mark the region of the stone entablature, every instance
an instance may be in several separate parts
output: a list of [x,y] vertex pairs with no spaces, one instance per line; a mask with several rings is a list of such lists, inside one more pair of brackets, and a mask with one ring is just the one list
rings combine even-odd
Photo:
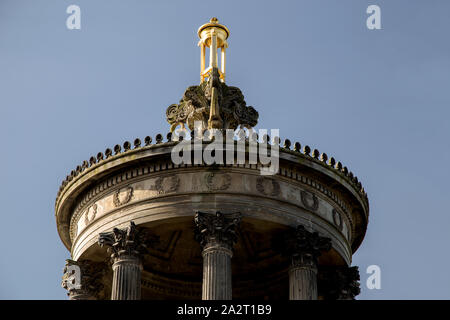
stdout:
[[[107,148],[104,153],[99,152],[96,157],[92,156],[89,161],[83,161],[82,165],[77,166],[63,181],[59,189],[55,202],[55,209],[58,210],[59,203],[66,189],[75,183],[79,178],[80,174],[84,175],[96,168],[114,160],[122,157],[149,149],[158,148],[166,146],[172,146],[178,142],[172,140],[172,133],[167,134],[168,141],[163,144],[163,137],[160,133],[156,137],[156,144],[151,144],[152,139],[149,135],[144,139],[145,145],[141,147],[141,141],[139,138],[135,139],[133,150],[130,142],[127,141],[123,143],[124,151],[120,145],[115,145],[113,154],[113,149]],[[312,152],[310,147],[306,145],[302,151],[300,143],[296,142],[292,150],[290,140],[286,139],[280,151],[293,155],[297,158],[310,160],[311,162],[316,163],[329,169],[333,169],[333,173],[338,175],[351,186],[356,193],[363,198],[362,203],[367,211],[369,210],[367,194],[356,176],[338,161],[332,157],[328,158],[327,154],[321,153],[315,148]]]
[[[211,172],[205,171],[204,167],[197,168],[193,167],[189,168],[155,171],[145,166],[117,176],[112,177],[102,184],[103,188],[90,190],[78,207],[73,212],[70,225],[70,234],[72,243],[85,227],[104,216],[114,211],[120,210],[128,205],[132,206],[149,200],[175,194],[221,193],[226,194],[242,194],[267,197],[295,205],[321,217],[337,228],[350,243],[353,222],[346,205],[336,194],[313,180],[297,173],[288,176],[293,178],[276,180],[270,177],[262,177],[258,175],[257,168],[224,168],[213,173],[215,178],[211,179]],[[220,187],[210,185],[216,181]],[[334,202],[334,206],[329,203],[330,199]],[[204,183],[208,180],[210,184]]]
[[[162,137],[158,136],[156,145],[141,146],[135,141],[136,149],[131,149],[128,143],[124,144],[126,151],[119,153],[120,147],[116,147],[117,155],[113,156],[107,151],[108,159],[103,159],[103,155],[98,157],[100,161],[74,175],[71,179],[62,186],[56,202],[57,218],[59,222],[60,233],[67,247],[84,227],[105,214],[140,201],[166,196],[171,193],[192,193],[199,192],[240,193],[244,192],[289,202],[313,213],[318,210],[322,217],[337,228],[349,242],[364,235],[352,234],[365,229],[356,224],[367,224],[368,206],[367,196],[362,188],[357,190],[361,182],[355,183],[355,178],[350,179],[350,176],[324,162],[327,157],[322,155],[322,161],[317,158],[318,151],[314,151],[312,156],[307,156],[310,152],[309,147],[304,148],[305,154],[297,152],[299,144],[295,145],[294,150],[289,150],[290,142],[285,141],[284,148],[280,149],[280,171],[276,176],[259,177],[257,172],[252,173],[247,171],[259,170],[260,165],[230,165],[216,166],[231,172],[218,172],[220,180],[207,170],[211,166],[201,165],[174,165],[170,159],[170,152],[177,141],[162,143]],[[242,182],[232,183],[232,176],[241,174],[238,170],[246,170],[247,184]],[[319,181],[324,174],[336,181],[340,189],[326,187],[326,181]],[[138,166],[134,165],[128,170],[123,170],[124,164],[130,165],[135,160],[148,163]],[[193,175],[197,177],[198,184],[190,184],[183,189],[183,181],[193,181]],[[342,197],[342,189],[354,196],[349,200],[348,194]],[[251,183],[253,187],[247,190],[243,187]],[[360,243],[352,243],[353,251]],[[276,189],[283,185],[283,193]],[[97,183],[88,185],[93,178]],[[361,216],[355,221],[355,214]],[[115,170],[118,174],[110,176]],[[109,178],[101,178],[108,174]],[[194,171],[200,169],[203,173]],[[148,182],[138,182],[143,179]],[[264,191],[269,188],[269,192]]]

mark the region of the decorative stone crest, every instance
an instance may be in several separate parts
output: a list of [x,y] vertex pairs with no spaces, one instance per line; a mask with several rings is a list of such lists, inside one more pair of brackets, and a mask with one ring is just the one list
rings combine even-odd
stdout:
[[155,182],[155,187],[159,194],[164,194],[177,191],[179,184],[180,180],[178,176],[174,175],[163,177],[158,177],[156,181]]
[[278,196],[280,192],[280,186],[278,182],[273,179],[268,178],[264,177],[259,177],[257,180],[256,185],[256,189],[261,193],[264,195],[269,196]]
[[335,266],[331,267],[324,267],[320,269],[319,287],[321,294],[325,299],[336,300],[353,300],[360,292],[360,284],[359,282],[360,278],[359,271],[357,266],[352,267],[342,266]]
[[201,212],[197,212],[194,219],[196,226],[196,232],[195,236],[197,241],[201,244],[202,247],[216,243],[231,248],[237,240],[236,229],[240,222],[241,218],[240,213],[228,214],[224,214],[220,212],[216,212],[215,214]]
[[229,174],[225,173],[215,173],[211,172],[206,174],[205,175],[205,182],[208,189],[208,190],[213,191],[222,191],[228,189],[231,184],[231,177]]
[[119,207],[126,204],[132,199],[133,193],[133,187],[129,186],[126,189],[125,197],[121,198],[121,189],[117,190],[114,194],[113,198],[113,202],[115,207]]
[[179,125],[183,127],[187,126],[190,130],[194,130],[194,121],[201,121],[203,128],[208,128],[208,120],[210,119],[211,109],[213,87],[215,90],[215,100],[213,105],[217,105],[219,112],[217,123],[221,124],[221,129],[235,129],[239,126],[249,128],[254,127],[257,123],[259,115],[257,111],[251,106],[247,106],[242,93],[239,88],[226,85],[224,82],[219,81],[220,76],[216,67],[212,72],[212,76],[206,81],[197,86],[191,86],[187,88],[179,104],[173,104],[168,107],[166,111],[166,116],[167,120],[171,126],[171,132]]
[[[308,209],[312,211],[316,211],[317,210],[319,205],[319,201],[317,197],[314,193],[310,193],[306,191],[301,190],[300,192],[302,204]],[[311,202],[312,200],[312,204]]]
[[341,231],[343,230],[343,224],[342,217],[338,211],[334,209],[333,208],[332,213],[333,221],[337,228]]
[[61,286],[68,291],[68,295],[71,300],[86,300],[97,299],[101,290],[103,289],[102,278],[106,271],[105,265],[102,263],[96,263],[86,260],[79,262],[73,260],[67,259],[66,264],[64,268]]
[[85,226],[86,226],[95,219],[97,212],[97,204],[93,204],[93,205],[89,207],[86,211],[85,216]]

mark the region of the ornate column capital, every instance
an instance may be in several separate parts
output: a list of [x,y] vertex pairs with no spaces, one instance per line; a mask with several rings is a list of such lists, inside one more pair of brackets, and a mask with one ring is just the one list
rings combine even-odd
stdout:
[[195,238],[202,245],[203,250],[207,250],[208,247],[221,247],[230,250],[232,249],[233,245],[237,240],[236,232],[236,228],[239,224],[241,219],[241,213],[225,214],[218,211],[214,214],[201,212],[197,212],[194,219],[196,226],[196,231]]
[[283,242],[282,253],[290,256],[289,281],[289,294],[290,300],[314,300],[318,299],[317,280],[318,265],[317,260],[322,251],[326,251],[331,249],[331,239],[319,236],[318,232],[309,232],[304,226],[300,225],[286,235]]
[[203,300],[232,300],[232,270],[231,266],[232,250],[234,244],[237,240],[236,229],[240,222],[241,218],[240,213],[226,214],[217,211],[215,214],[200,212],[195,213],[194,221],[196,226],[195,233],[195,237],[202,247],[203,263],[203,273],[202,296]]
[[98,242],[101,247],[108,246],[108,251],[111,255],[113,262],[120,258],[131,257],[140,258],[141,254],[145,251],[149,244],[158,240],[156,237],[146,233],[135,225],[134,222],[130,222],[130,224],[127,228],[121,229],[115,228],[110,232],[100,233]]
[[323,251],[327,251],[331,249],[331,239],[319,236],[318,232],[310,232],[303,226],[299,224],[295,230],[286,236],[285,241],[285,250],[292,258],[292,266],[298,267],[301,265],[315,265],[318,257],[320,256]]
[[326,267],[320,270],[319,282],[321,294],[325,299],[336,300],[353,300],[360,292],[360,282],[359,284],[360,276],[358,266],[351,267],[343,266],[334,266],[332,267]]
[[80,261],[75,261],[67,258],[66,263],[64,268],[61,286],[68,291],[68,295],[71,300],[89,300],[98,299],[100,291],[103,289],[102,278],[105,272],[105,265],[102,263],[96,263],[88,260]]
[[111,254],[113,277],[111,296],[111,300],[140,300],[141,296],[141,273],[143,268],[141,256],[149,245],[154,242],[158,241],[158,237],[152,235],[141,228],[137,228],[135,224],[131,221],[128,227],[123,229],[114,228],[111,232],[100,233],[98,241],[100,246],[108,246],[108,250]]

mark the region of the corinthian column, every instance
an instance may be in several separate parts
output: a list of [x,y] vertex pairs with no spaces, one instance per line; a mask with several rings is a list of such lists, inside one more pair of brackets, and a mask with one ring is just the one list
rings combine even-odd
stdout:
[[232,248],[237,239],[235,229],[238,225],[240,221],[240,214],[230,214],[226,215],[219,212],[212,214],[197,212],[195,216],[196,230],[196,238],[202,246],[203,266],[202,300],[232,300],[232,275],[231,268]]
[[339,293],[338,300],[354,300],[356,296],[360,294],[360,286],[359,282],[360,278],[359,270],[357,266],[352,267],[343,267],[338,270],[338,279],[340,280],[337,287],[339,288]]
[[359,282],[360,278],[359,271],[357,266],[352,267],[344,266],[328,266],[320,269],[319,276],[320,280],[319,283],[321,294],[326,300],[354,300],[356,296],[360,293],[360,286]]
[[290,255],[291,263],[289,269],[289,296],[290,300],[317,300],[318,296],[317,283],[317,271],[318,267],[317,263],[317,259],[320,255],[322,251],[328,251],[331,247],[331,243],[330,238],[320,237],[317,232],[312,233],[308,231],[302,226],[298,226],[294,232],[286,238],[286,249]]
[[123,229],[114,228],[112,232],[100,233],[98,242],[100,246],[108,246],[112,261],[113,277],[111,300],[141,300],[141,278],[142,266],[141,255],[145,248],[145,242],[144,235],[141,230],[138,230],[132,221],[127,228]]
[[100,263],[96,263],[86,260],[80,262],[68,259],[64,268],[61,286],[68,291],[69,300],[96,300],[100,291],[103,289],[103,285],[101,281],[105,271],[104,264]]

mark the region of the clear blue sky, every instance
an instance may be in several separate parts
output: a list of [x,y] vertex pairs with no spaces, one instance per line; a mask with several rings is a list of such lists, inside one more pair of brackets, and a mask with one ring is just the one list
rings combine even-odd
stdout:
[[[1,137],[0,178],[1,227],[0,236],[0,299],[66,299],[60,284],[64,260],[70,256],[57,235],[54,216],[54,200],[61,182],[67,174],[85,159],[118,143],[168,131],[165,115],[166,106],[178,102],[187,86],[197,84],[199,80],[199,52],[196,29],[215,15],[231,30],[228,52],[227,83],[242,88],[248,104],[254,106],[260,113],[259,128],[279,128],[281,136],[314,147],[343,162],[359,177],[368,193],[371,206],[370,221],[366,237],[352,264],[360,266],[362,292],[358,299],[413,299],[450,298],[450,214],[449,210],[450,152],[450,82],[449,1],[367,1],[363,0],[345,1],[243,1],[33,0],[0,0],[0,133]],[[368,290],[365,285],[367,265],[380,265],[382,273],[382,290]],[[374,3],[381,7],[382,30],[367,30],[366,25],[366,7]],[[67,30],[66,9],[71,3],[81,6],[81,30]]]

